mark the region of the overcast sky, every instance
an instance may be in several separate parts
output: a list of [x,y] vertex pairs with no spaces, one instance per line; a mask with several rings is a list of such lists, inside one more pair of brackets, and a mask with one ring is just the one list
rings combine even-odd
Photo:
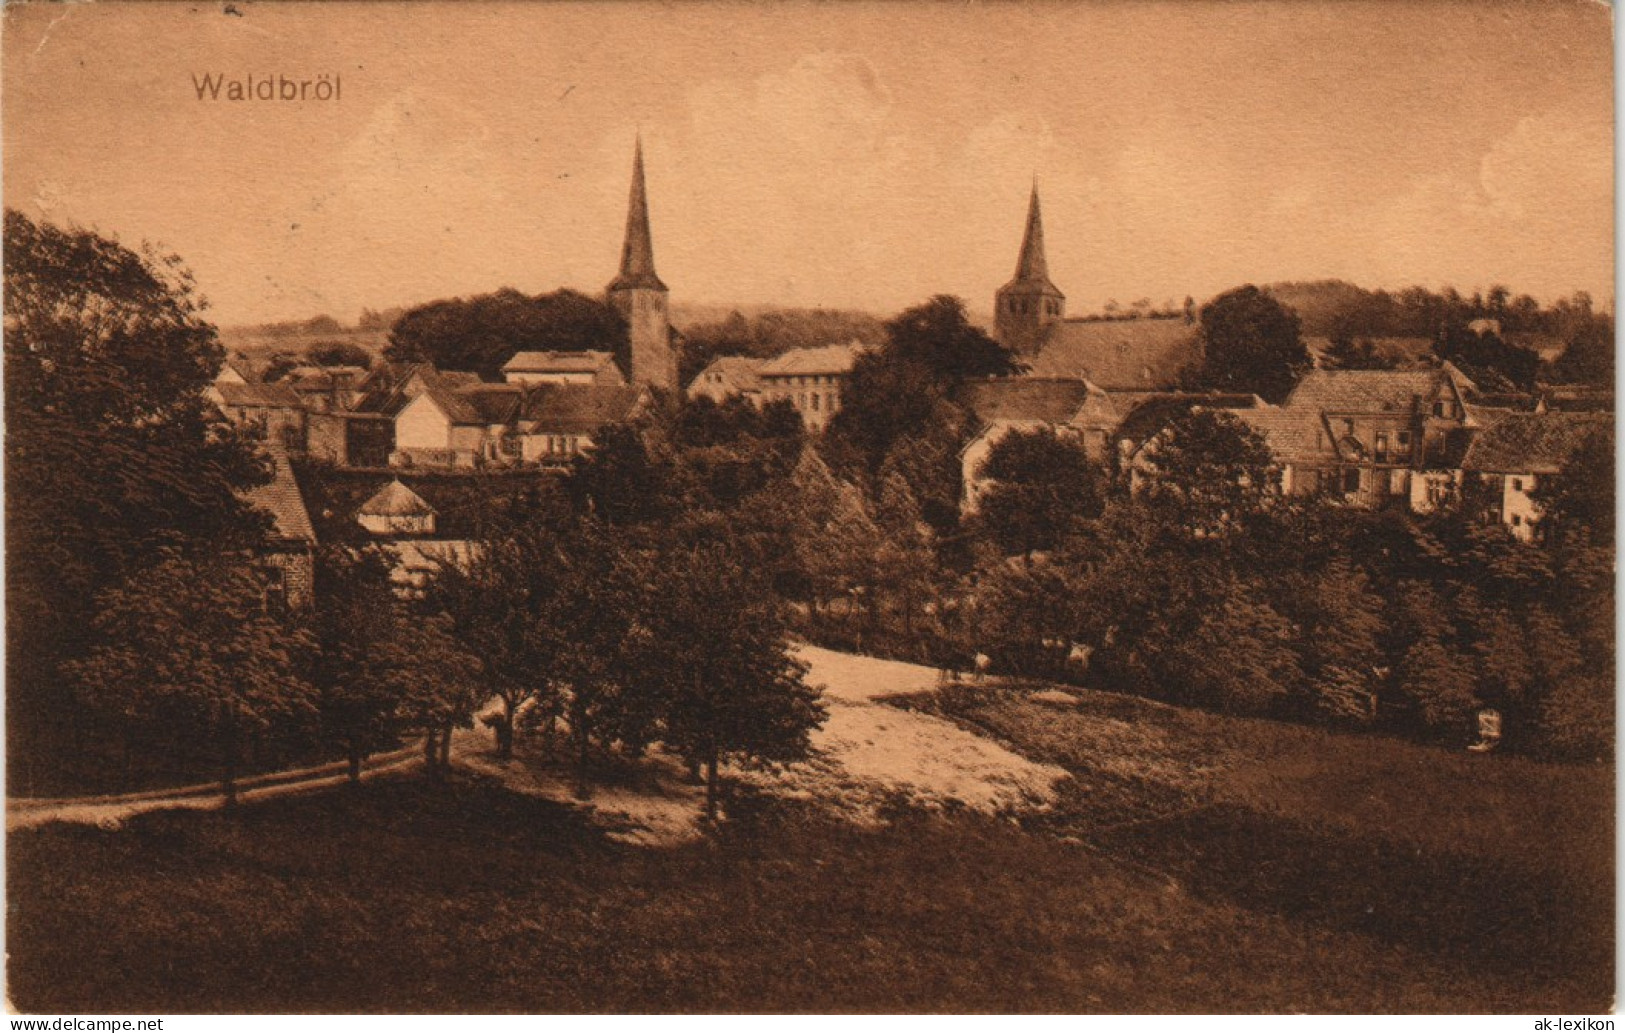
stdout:
[[[863,307],[885,314],[939,292],[960,294],[981,310],[1013,271],[1032,177],[1042,190],[1051,273],[1075,313],[1136,299],[1201,298],[1244,282],[1336,277],[1375,287],[1506,284],[1546,300],[1584,288],[1602,301],[1614,295],[1611,14],[1601,4],[1374,3],[998,5],[264,4],[237,0],[233,17],[218,4],[9,6],[4,17],[4,199],[32,216],[166,245],[187,259],[222,325],[330,313],[348,322],[361,310],[497,288],[602,290],[618,260],[634,134],[644,134],[657,265],[675,300]],[[304,103],[199,101],[193,76],[339,76],[340,100]]]

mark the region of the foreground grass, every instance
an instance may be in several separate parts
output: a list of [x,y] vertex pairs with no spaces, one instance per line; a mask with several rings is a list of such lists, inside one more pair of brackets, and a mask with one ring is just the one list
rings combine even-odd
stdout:
[[1390,948],[1461,966],[1469,974],[1439,987],[1461,1010],[1538,1011],[1543,1007],[1598,1012],[1612,1007],[1614,966],[1614,773],[1611,765],[1565,765],[1501,755],[1479,756],[1374,735],[1350,734],[1184,709],[1113,694],[1070,689],[1076,705],[1060,706],[1035,700],[1021,687],[985,687],[936,693],[909,703],[953,717],[1037,760],[1060,764],[1076,775],[1058,809],[1029,824],[1080,839],[1103,853],[1169,876],[1203,900],[1233,905],[1311,928],[1350,934]]
[[118,831],[64,825],[11,835],[9,843],[9,989],[13,1005],[29,1012],[396,1011],[668,1012],[673,1011],[1592,1011],[1607,1005],[1596,976],[1569,965],[1552,976],[1503,964],[1214,890],[1201,881],[1165,875],[1055,834],[986,818],[903,815],[889,828],[864,831],[762,800],[712,840],[656,851],[615,844],[569,809],[468,779],[444,786],[406,779],[246,808],[238,815],[185,812],[144,815]]

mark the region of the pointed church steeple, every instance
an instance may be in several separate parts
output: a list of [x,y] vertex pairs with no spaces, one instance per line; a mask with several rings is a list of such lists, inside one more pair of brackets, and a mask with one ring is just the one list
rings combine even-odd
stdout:
[[619,273],[607,288],[607,300],[627,322],[631,363],[630,376],[633,383],[674,391],[679,388],[676,358],[669,319],[668,289],[655,272],[646,193],[643,154],[639,135],[635,148],[628,212]]
[[1030,198],[1029,211],[1015,277],[1016,281],[1036,281],[1049,285],[1040,203],[1037,185],[1035,178]]
[[1051,326],[1064,318],[1065,297],[1049,279],[1039,196],[1035,177],[1030,198],[1028,215],[1014,278],[997,291],[995,301],[995,337],[1001,344],[1021,354],[1031,354],[1041,349]]
[[663,291],[667,289],[655,272],[648,212],[641,135],[636,142],[626,227],[619,273],[608,289],[643,288]]

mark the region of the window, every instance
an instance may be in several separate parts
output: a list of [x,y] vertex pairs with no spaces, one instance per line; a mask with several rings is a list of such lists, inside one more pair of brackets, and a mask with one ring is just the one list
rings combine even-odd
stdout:
[[262,569],[265,581],[265,603],[267,611],[274,615],[282,615],[288,613],[288,599],[285,572],[281,567],[267,566]]
[[1360,487],[1360,472],[1358,468],[1349,468],[1342,471],[1342,493],[1351,494],[1358,492]]
[[1387,432],[1378,431],[1375,436],[1375,455],[1374,457],[1377,462],[1388,462],[1389,437]]
[[1411,442],[1410,433],[1407,431],[1399,431],[1397,434],[1397,445],[1402,450],[1409,450]]
[[1511,518],[1511,525],[1514,527],[1521,527],[1523,523],[1523,519],[1521,515],[1515,514]]
[[1523,489],[1523,482],[1521,478],[1512,478],[1511,485],[1513,491],[1521,492]]
[[811,396],[810,402],[812,411],[816,412],[820,410],[820,395],[815,391]]

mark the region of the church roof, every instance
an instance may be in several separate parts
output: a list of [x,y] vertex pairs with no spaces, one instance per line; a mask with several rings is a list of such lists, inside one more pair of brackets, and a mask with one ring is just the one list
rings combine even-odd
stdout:
[[373,516],[418,516],[435,515],[436,511],[423,498],[406,486],[398,478],[392,480],[377,492],[357,511],[358,515]]
[[1016,291],[1048,293],[1058,296],[1063,296],[1050,280],[1048,274],[1039,197],[1036,182],[1031,193],[1028,216],[1014,278],[1001,289],[1001,293]]
[[648,212],[641,138],[636,145],[625,237],[619,273],[609,286],[608,290],[631,289],[648,289],[667,291],[666,287],[655,272]]
[[1033,376],[1065,376],[1086,378],[1104,389],[1150,389],[1173,386],[1181,369],[1201,357],[1195,326],[1177,319],[1093,320],[1064,320],[1050,325],[1036,354],[1028,360]]

